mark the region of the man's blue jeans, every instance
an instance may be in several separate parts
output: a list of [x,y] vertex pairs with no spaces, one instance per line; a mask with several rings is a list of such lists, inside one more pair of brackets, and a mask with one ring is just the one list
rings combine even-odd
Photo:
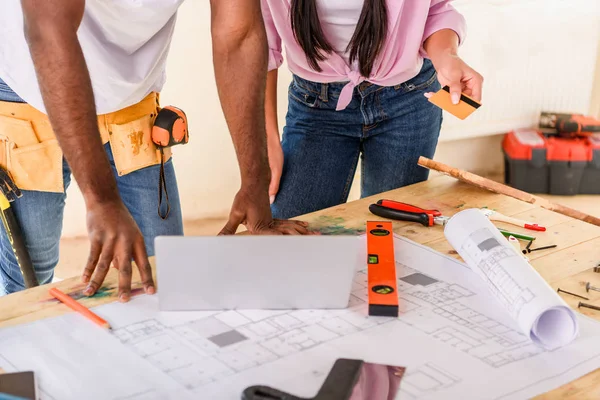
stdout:
[[[166,221],[160,218],[157,211],[158,203],[159,166],[148,167],[123,176],[118,176],[109,143],[104,146],[117,182],[120,195],[143,234],[148,255],[154,256],[154,237],[161,235],[183,235],[182,217],[179,196],[172,158],[165,165],[165,173],[171,207],[170,213]],[[26,244],[40,284],[45,284],[52,281],[55,267],[59,259],[59,245],[62,229],[66,193],[53,193],[36,191],[22,191],[23,196],[10,205],[24,234]],[[3,227],[0,237],[0,295],[7,294],[24,289],[24,282],[14,254]],[[0,101],[23,101],[0,80]],[[63,175],[65,192],[71,181],[71,171],[66,161],[63,160]]]
[[426,180],[429,171],[417,165],[419,156],[433,157],[437,144],[442,121],[442,111],[424,97],[424,93],[438,91],[440,87],[434,68],[430,60],[426,60],[419,74],[410,80],[394,87],[385,87],[364,83],[355,88],[352,101],[345,110],[336,111],[337,101],[345,83],[322,84],[305,80],[296,76],[289,87],[289,105],[282,140],[284,163],[280,188],[272,207],[273,217],[286,219],[337,205],[346,202],[360,156],[362,162],[361,181],[361,196],[365,197]]

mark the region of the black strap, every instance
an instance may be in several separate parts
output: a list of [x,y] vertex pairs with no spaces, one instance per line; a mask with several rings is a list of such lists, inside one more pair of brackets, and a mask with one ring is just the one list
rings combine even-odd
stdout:
[[[170,205],[169,198],[166,181],[164,167],[164,154],[163,149],[164,148],[160,147],[161,158],[161,162],[159,178],[159,193],[158,210],[158,214],[161,219],[166,220],[170,212]],[[166,214],[163,216],[161,212],[161,207],[163,199],[163,190],[164,190],[167,207]]]

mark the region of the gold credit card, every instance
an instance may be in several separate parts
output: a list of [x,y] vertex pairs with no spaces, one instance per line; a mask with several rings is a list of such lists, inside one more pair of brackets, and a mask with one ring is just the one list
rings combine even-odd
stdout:
[[451,98],[449,86],[445,86],[431,97],[429,101],[439,107],[460,119],[463,120],[469,116],[482,105],[463,93],[458,104],[453,104]]

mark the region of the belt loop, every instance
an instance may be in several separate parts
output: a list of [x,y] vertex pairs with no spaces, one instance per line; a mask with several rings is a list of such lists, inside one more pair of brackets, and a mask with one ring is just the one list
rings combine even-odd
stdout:
[[321,94],[320,96],[322,101],[324,102],[328,102],[328,83],[325,83],[321,84]]

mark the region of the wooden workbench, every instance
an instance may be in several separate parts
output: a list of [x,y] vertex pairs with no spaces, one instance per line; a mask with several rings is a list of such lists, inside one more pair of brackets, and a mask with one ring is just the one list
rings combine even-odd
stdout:
[[[368,212],[368,205],[382,197],[418,205],[424,208],[440,210],[447,217],[467,208],[488,207],[504,214],[542,223],[549,229],[543,233],[537,233],[536,247],[548,244],[557,244],[559,248],[529,254],[531,263],[553,288],[560,288],[581,294],[585,293],[584,283],[590,281],[593,285],[600,286],[600,275],[591,271],[600,261],[600,228],[517,200],[472,187],[447,177],[439,176],[422,183],[315,213],[299,218],[310,223],[312,228],[324,234],[358,234],[364,232],[366,221],[379,219]],[[0,298],[0,327],[12,325],[57,315],[71,311],[48,296],[48,285]],[[444,238],[442,227],[426,228],[414,223],[396,222],[394,232],[443,253],[458,257]],[[600,398],[600,369],[582,378],[538,398],[543,399],[571,398],[575,399]],[[81,300],[89,307],[116,301],[116,272],[111,271],[103,287],[95,297]],[[83,298],[80,291],[85,287],[77,278],[70,278],[54,285],[73,296]],[[589,292],[590,302],[600,305],[600,292]],[[564,300],[573,307],[577,307],[578,299],[565,295]],[[586,315],[600,319],[600,313],[587,309],[580,309]],[[513,226],[496,224],[501,227],[518,232],[524,230]],[[132,295],[141,292],[138,288]]]

